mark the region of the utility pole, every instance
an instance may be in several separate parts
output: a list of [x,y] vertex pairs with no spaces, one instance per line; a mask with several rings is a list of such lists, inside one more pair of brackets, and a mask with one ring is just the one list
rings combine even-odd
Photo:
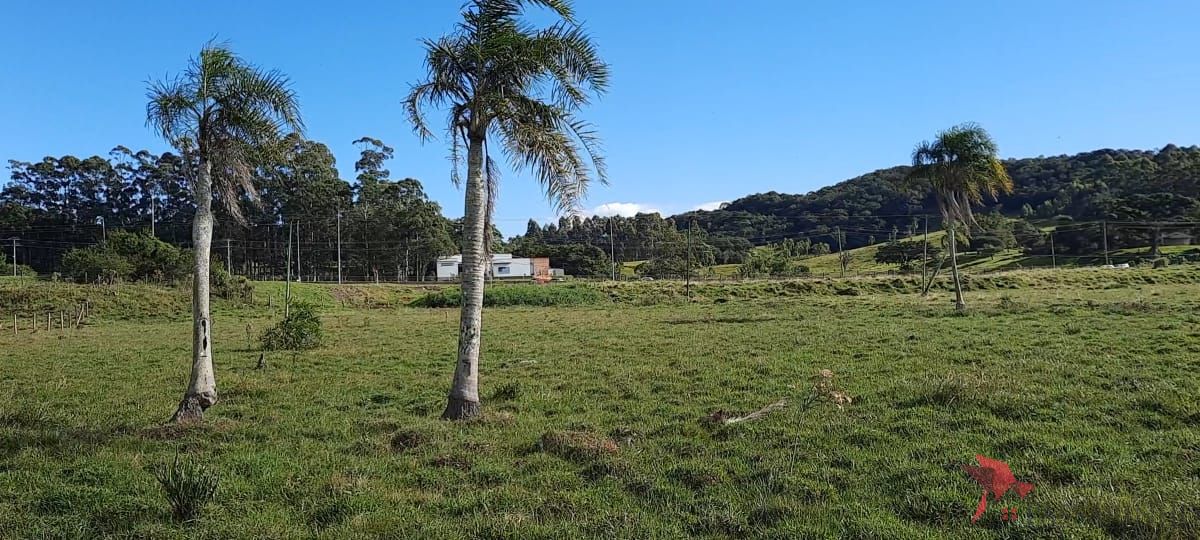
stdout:
[[1050,246],[1052,261],[1052,268],[1055,269],[1057,268],[1056,261],[1056,256],[1054,240],[1054,232],[1052,229],[1049,233]]
[[102,227],[102,240],[106,242],[106,225],[105,220],[103,216],[100,216],[98,219]]
[[342,262],[341,239],[341,220],[342,214],[339,207],[337,214],[337,271],[338,283],[342,284],[343,280],[342,275]]
[[690,290],[691,280],[692,246],[692,230],[693,222],[689,222],[689,226],[687,236],[687,254],[686,283],[685,287],[688,301],[690,302],[691,298],[691,294]]
[[922,291],[926,287],[928,260],[928,218],[927,214],[924,218],[924,228],[923,251],[922,278]]
[[845,278],[845,272],[846,270],[845,265],[840,263],[841,259],[844,248],[843,241],[843,236],[840,230],[840,225],[835,228],[835,233],[838,245],[838,249],[839,265],[841,269],[841,277]]
[[300,255],[301,249],[301,245],[300,222],[296,222],[296,272],[298,281],[302,281],[303,272]]
[[610,259],[612,274],[612,280],[617,281],[617,264],[615,260],[615,238],[613,235],[613,220],[616,216],[610,216],[609,224],[610,248]]
[[1110,265],[1109,252],[1108,248],[1107,233],[1107,220],[1102,221],[1103,233],[1103,246],[1105,261],[1105,265]]
[[284,310],[285,318],[287,318],[289,314],[291,275],[291,262],[292,232],[293,224],[289,222],[287,246],[286,267],[286,275],[284,301]]
[[15,236],[11,238],[12,245],[13,275],[16,278],[18,274],[17,269],[18,266],[17,261],[17,240],[18,240]]
[[228,273],[233,274],[232,269],[232,262],[231,239],[227,238],[226,242],[227,260],[226,259]]
[[151,225],[151,229],[152,237],[156,237],[155,226],[155,204],[156,202],[153,196],[151,196],[150,201]]

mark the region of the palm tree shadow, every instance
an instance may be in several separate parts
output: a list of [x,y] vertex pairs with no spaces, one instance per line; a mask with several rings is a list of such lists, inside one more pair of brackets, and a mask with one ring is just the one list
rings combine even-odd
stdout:
[[0,434],[0,460],[6,460],[15,456],[27,449],[45,453],[51,456],[64,456],[94,453],[99,447],[104,446],[117,437],[128,434],[129,429],[123,426],[110,430],[91,429],[68,425],[44,411],[26,408],[0,413],[0,427],[8,428],[5,433]]

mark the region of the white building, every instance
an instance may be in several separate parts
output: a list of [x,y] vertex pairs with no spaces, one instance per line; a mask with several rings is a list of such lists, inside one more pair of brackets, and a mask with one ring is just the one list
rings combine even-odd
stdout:
[[462,255],[454,255],[446,257],[438,257],[436,264],[437,281],[452,281],[456,279],[461,271]]
[[[510,254],[492,254],[488,270],[488,277],[497,279],[510,278],[531,278],[540,274],[549,275],[549,261],[545,258],[515,258]],[[442,281],[453,281],[458,279],[462,269],[462,255],[457,255],[437,258],[437,280]]]

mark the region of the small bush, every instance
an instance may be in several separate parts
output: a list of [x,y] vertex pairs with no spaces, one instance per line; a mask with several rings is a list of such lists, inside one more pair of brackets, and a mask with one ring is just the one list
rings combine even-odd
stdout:
[[926,382],[923,394],[918,401],[928,404],[943,406],[952,406],[977,399],[989,391],[988,382],[981,374],[950,373],[940,378],[935,378]]
[[519,382],[509,382],[497,388],[493,394],[492,399],[499,401],[511,401],[519,399],[522,393],[522,388]]
[[181,460],[178,454],[169,466],[165,465],[157,469],[154,473],[171,507],[173,517],[180,522],[188,523],[198,519],[205,505],[214,500],[219,484],[219,475],[193,460]]
[[1008,295],[1000,296],[998,306],[1001,310],[1008,311],[1013,311],[1021,309],[1023,305]]
[[120,281],[150,281],[164,283],[175,283],[186,277],[191,264],[191,258],[188,253],[147,234],[115,231],[99,246],[73,249],[64,256],[62,263],[62,272],[77,282],[89,282],[97,279],[109,283]]
[[133,265],[123,257],[112,251],[96,247],[85,247],[71,250],[65,254],[62,260],[62,272],[76,282],[86,283],[98,280],[108,284],[128,280],[133,271]]
[[[0,277],[13,276],[13,268],[11,262],[7,260],[7,256],[0,250]],[[37,277],[37,271],[27,265],[18,264],[16,267],[16,275],[19,277]]]
[[129,279],[133,281],[150,281],[164,283],[177,283],[187,276],[192,265],[192,258],[189,253],[146,233],[135,233],[124,231],[113,231],[104,244],[104,249],[121,257],[130,265]]
[[319,347],[323,339],[322,323],[313,305],[302,303],[292,304],[286,318],[264,332],[261,339],[263,349],[268,351],[279,350],[307,350]]
[[234,275],[228,272],[222,264],[218,263],[210,266],[211,291],[214,295],[224,299],[250,303],[253,299],[253,286],[249,280],[243,276]]
[[1158,269],[1161,268],[1165,268],[1170,265],[1169,259],[1165,258],[1157,258],[1152,261],[1152,268]]

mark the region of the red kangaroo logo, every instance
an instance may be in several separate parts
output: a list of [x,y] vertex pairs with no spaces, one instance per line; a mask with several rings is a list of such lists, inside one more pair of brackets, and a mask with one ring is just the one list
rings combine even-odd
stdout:
[[[979,466],[967,465],[962,466],[963,470],[982,486],[983,492],[977,507],[971,519],[972,522],[977,522],[986,510],[989,493],[993,501],[997,501],[1012,488],[1022,499],[1034,489],[1034,485],[1029,483],[1017,481],[1008,464],[982,455],[976,455]],[[1015,521],[1018,515],[1015,508],[1004,508],[1002,512],[1002,518],[1006,521]]]

